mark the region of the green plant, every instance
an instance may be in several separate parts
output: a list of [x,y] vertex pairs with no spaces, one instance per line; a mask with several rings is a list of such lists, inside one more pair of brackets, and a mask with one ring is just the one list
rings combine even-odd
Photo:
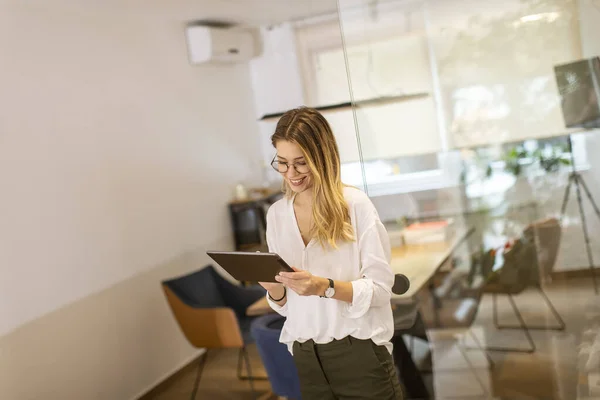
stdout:
[[522,171],[522,164],[521,160],[529,157],[528,153],[523,147],[518,146],[511,149],[504,155],[503,160],[505,163],[505,170],[511,173],[515,176],[519,176]]
[[571,165],[570,159],[564,157],[566,149],[562,146],[558,145],[547,145],[542,149],[537,149],[532,152],[527,151],[523,146],[516,146],[507,151],[502,158],[505,164],[505,170],[517,177],[521,175],[524,165],[530,165],[537,161],[542,169],[547,173],[556,172],[561,165]]
[[546,151],[546,155],[542,150],[539,149],[534,152],[534,156],[538,159],[540,167],[547,173],[551,172],[555,172],[559,170],[560,165],[571,165],[571,160],[569,159],[563,158],[564,150],[558,146],[554,146]]

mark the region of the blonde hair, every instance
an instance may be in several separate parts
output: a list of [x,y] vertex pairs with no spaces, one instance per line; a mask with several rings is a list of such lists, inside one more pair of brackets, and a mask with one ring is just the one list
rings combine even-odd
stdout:
[[[288,111],[281,117],[271,138],[274,148],[278,141],[287,141],[297,144],[301,150],[313,177],[313,204],[312,209],[313,223],[310,234],[324,247],[328,245],[337,249],[337,242],[354,242],[354,231],[350,221],[349,208],[343,193],[344,186],[341,179],[339,150],[333,133],[326,119],[315,108],[301,107]],[[292,198],[294,193],[284,179],[284,190],[286,198]]]

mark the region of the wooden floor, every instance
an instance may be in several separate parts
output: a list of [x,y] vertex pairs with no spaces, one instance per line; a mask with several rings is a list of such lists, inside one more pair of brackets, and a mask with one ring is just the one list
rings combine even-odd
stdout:
[[[429,332],[431,343],[434,374],[428,381],[435,391],[436,398],[473,399],[525,399],[563,400],[592,399],[580,395],[580,369],[577,358],[577,347],[587,323],[584,308],[591,303],[600,304],[600,297],[594,296],[590,279],[573,279],[549,285],[546,291],[567,324],[567,331],[531,331],[538,349],[535,354],[501,353],[491,353],[495,366],[491,370],[483,353],[476,351],[467,352],[468,362],[456,345],[458,332]],[[236,378],[237,351],[233,350],[211,351],[196,399],[220,400],[225,399],[253,399],[248,382]],[[476,325],[471,330],[482,341],[491,345],[527,346],[522,332],[517,331],[495,330],[492,319],[491,296],[485,296],[480,308]],[[528,291],[515,298],[526,320],[531,324],[540,323],[553,324],[552,318],[536,291]],[[160,400],[178,400],[189,399],[195,375],[194,371],[190,371],[152,398]],[[500,304],[500,321],[507,323],[516,322],[508,302],[503,300]],[[256,348],[250,347],[252,367],[256,374],[264,374]],[[428,348],[425,343],[415,343],[415,358],[425,361]],[[263,395],[269,391],[268,381],[258,381],[255,385],[258,394]]]
[[[225,349],[223,350],[213,350],[208,353],[208,358],[204,369],[196,398],[211,400],[254,400],[248,380],[237,380],[238,349]],[[194,381],[196,377],[196,368],[186,372],[183,376],[164,390],[165,391],[152,398],[158,400],[169,400],[190,399]],[[250,344],[248,351],[250,356],[253,375],[267,377],[255,346]],[[254,385],[257,396],[266,395],[270,390],[269,380],[255,380]]]

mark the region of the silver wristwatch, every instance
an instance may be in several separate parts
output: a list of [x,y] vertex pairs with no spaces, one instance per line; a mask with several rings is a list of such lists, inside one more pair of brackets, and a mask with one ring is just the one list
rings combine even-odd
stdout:
[[324,294],[324,296],[320,296],[320,297],[329,298],[333,297],[335,294],[334,282],[333,280],[328,278],[329,282],[329,286],[326,290]]

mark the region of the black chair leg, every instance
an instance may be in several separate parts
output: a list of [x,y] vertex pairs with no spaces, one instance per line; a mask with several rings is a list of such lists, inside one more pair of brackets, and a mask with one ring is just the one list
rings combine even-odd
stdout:
[[197,374],[193,388],[193,390],[191,396],[191,400],[195,400],[198,389],[199,384],[204,367],[208,356],[208,349],[206,349],[200,360],[198,365]]
[[[552,313],[555,319],[558,323],[558,326],[536,325],[527,325],[527,329],[532,330],[550,330],[561,331],[565,330],[566,326],[561,316],[555,308],[553,304],[548,297],[544,290],[538,284],[537,288],[544,300],[546,304]],[[499,324],[495,316],[494,320],[497,329],[521,329],[520,325],[503,325]],[[494,315],[496,315],[496,302],[494,302]]]
[[[467,333],[471,336],[474,341],[476,345],[476,349],[484,353],[485,356],[490,366],[490,370],[495,368],[495,363],[489,354],[481,344],[479,340],[475,334],[473,333],[471,329],[469,329]],[[463,344],[463,348],[468,350],[472,349]],[[464,337],[463,340],[464,342]]]
[[244,347],[240,350],[240,354],[243,354],[248,374],[248,379],[251,390],[253,397],[253,398],[257,398],[256,391],[255,393],[253,378],[251,370],[250,359],[246,348]]
[[395,365],[398,369],[400,381],[410,399],[417,399],[426,400],[436,397],[429,394],[420,372],[415,364],[411,354],[403,341],[402,335],[398,334],[392,338],[393,348],[393,357]]
[[[463,343],[458,343],[457,348],[458,348],[467,364],[470,371],[479,385],[482,390],[484,398],[489,398],[489,392],[486,387],[484,383],[481,379],[477,373],[477,371],[471,362],[466,353],[466,348],[461,344]],[[458,398],[462,399],[467,398],[466,396],[450,397],[453,398]],[[472,396],[467,396],[471,397],[481,398],[481,395],[476,395]],[[493,367],[493,362],[489,367]],[[487,357],[487,352],[486,355]]]
[[[466,395],[454,396],[438,395],[434,398],[445,399],[462,399],[473,398],[480,399],[489,397],[489,392],[484,383],[478,375],[476,369],[470,360],[466,352],[467,350],[474,349],[481,351],[483,351],[489,363],[489,369],[493,369],[495,365],[493,361],[484,348],[481,347],[480,343],[476,337],[473,337],[478,347],[471,348],[466,346],[464,343],[464,334],[457,343],[457,348],[467,364],[467,370],[471,372],[475,379],[478,383],[482,391],[481,394],[465,396]],[[421,372],[428,374],[441,373],[458,373],[465,370],[465,368],[433,368],[430,370],[422,370]],[[474,335],[468,329],[467,333]]]
[[[536,352],[536,346],[530,333],[529,329],[524,320],[516,304],[512,295],[508,293],[508,298],[512,308],[519,321],[519,325],[514,327],[517,329],[522,330],[525,335],[529,345],[529,348],[498,347],[485,347],[486,351],[507,352],[532,353]],[[497,328],[499,325],[497,316],[496,293],[493,293],[493,314],[494,322]]]
[[[536,346],[530,333],[528,327],[525,323],[523,318],[516,305],[512,296],[509,293],[508,298],[512,308],[519,321],[519,325],[515,328],[523,331],[529,345],[529,348],[504,347],[488,346],[482,346],[477,340],[477,347],[464,347],[468,350],[480,350],[498,352],[505,352],[526,353],[530,354],[536,352]],[[493,317],[495,326],[498,327],[496,299],[496,293],[493,293]],[[476,341],[476,338],[473,334],[473,337]],[[488,356],[488,360],[492,360]]]
[[243,376],[242,373],[243,353],[242,355],[243,349],[240,349],[238,353],[238,359],[237,376],[239,380],[247,379],[247,376]]
[[256,380],[268,380],[268,376],[252,376],[250,369],[247,369],[247,375],[243,375],[242,372],[243,364],[243,360],[245,357],[249,357],[247,350],[244,346],[243,348],[241,348],[238,354],[238,359],[237,376],[239,380],[247,380],[251,379]]

